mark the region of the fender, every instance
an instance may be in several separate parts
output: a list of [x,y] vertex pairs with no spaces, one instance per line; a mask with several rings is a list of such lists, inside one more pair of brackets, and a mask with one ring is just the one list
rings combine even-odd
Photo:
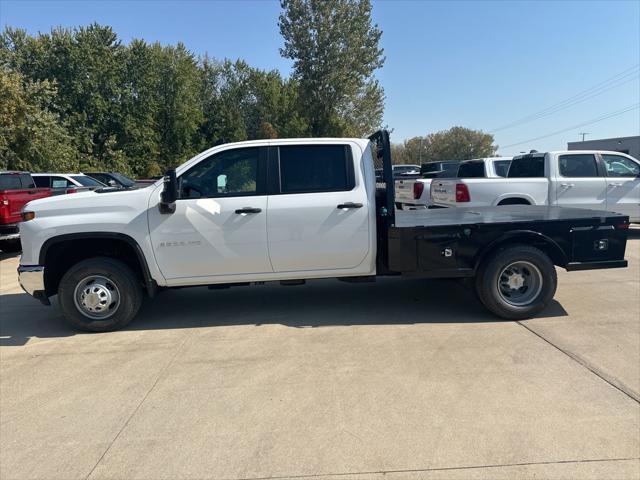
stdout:
[[529,204],[534,205],[540,205],[536,201],[534,197],[528,194],[522,193],[508,193],[500,195],[498,198],[496,198],[491,206],[497,206],[501,201],[509,199],[513,199],[526,200]]
[[145,287],[149,296],[153,298],[158,287],[156,282],[151,276],[147,261],[143,252],[137,241],[128,235],[116,232],[101,232],[84,232],[64,234],[49,238],[43,244],[40,250],[39,257],[39,264],[44,266],[49,247],[62,242],[73,240],[98,239],[113,239],[123,241],[130,245],[135,252],[141,267]]
[[560,247],[556,241],[541,233],[529,230],[514,230],[506,233],[483,248],[474,258],[474,275],[477,271],[479,266],[486,256],[502,244],[508,243],[512,243],[512,241],[521,239],[527,243],[543,243],[550,249],[549,253],[551,258],[558,266],[565,267],[569,261],[568,257],[564,250]]

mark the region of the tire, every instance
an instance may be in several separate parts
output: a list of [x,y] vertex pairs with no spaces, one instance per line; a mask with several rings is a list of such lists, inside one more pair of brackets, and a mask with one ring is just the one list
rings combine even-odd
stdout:
[[0,250],[5,253],[16,253],[21,251],[21,243],[19,239],[14,239],[10,240],[0,240]]
[[143,293],[139,280],[132,270],[121,261],[107,257],[94,257],[80,262],[72,266],[62,277],[58,290],[59,304],[66,320],[74,327],[82,330],[94,332],[102,332],[116,330],[122,328],[131,322],[137,313],[142,303]]
[[475,287],[478,297],[488,310],[502,318],[510,320],[520,320],[530,318],[544,309],[554,296],[557,286],[557,275],[554,265],[548,256],[539,249],[525,245],[514,245],[493,253],[481,266],[476,277]]

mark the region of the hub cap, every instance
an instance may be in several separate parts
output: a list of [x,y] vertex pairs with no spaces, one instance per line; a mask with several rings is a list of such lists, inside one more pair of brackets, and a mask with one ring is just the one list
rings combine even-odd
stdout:
[[75,289],[74,298],[75,304],[78,310],[85,316],[91,319],[106,319],[116,312],[120,304],[120,294],[117,286],[112,280],[102,276],[94,275],[85,278],[79,282]]
[[542,276],[538,268],[530,262],[521,261],[510,264],[504,268],[498,277],[498,292],[502,300],[513,306],[525,306],[531,303],[537,299],[542,289],[543,283]]

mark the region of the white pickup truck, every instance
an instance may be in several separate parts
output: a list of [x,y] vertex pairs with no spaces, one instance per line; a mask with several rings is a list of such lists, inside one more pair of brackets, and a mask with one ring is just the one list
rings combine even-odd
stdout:
[[435,178],[495,178],[506,177],[510,162],[512,157],[491,157],[462,161],[457,163],[453,169],[446,170],[439,172],[433,174],[432,178],[420,178],[400,179],[395,181],[396,206],[400,209],[407,209],[426,208],[432,205],[430,190],[430,186]]
[[[349,282],[373,282],[378,275],[400,275],[416,278],[475,278],[475,290],[482,303],[496,315],[510,319],[527,318],[542,310],[554,296],[557,281],[555,265],[571,270],[626,267],[624,256],[629,225],[627,216],[582,210],[541,207],[425,210],[418,212],[395,212],[392,165],[388,132],[381,130],[368,139],[277,139],[224,144],[213,147],[167,173],[165,179],[143,189],[104,189],[29,202],[22,211],[21,233],[23,250],[18,271],[21,288],[47,305],[54,294],[66,319],[75,327],[96,332],[122,328],[134,318],[145,297],[173,287],[206,286],[215,289],[278,281],[287,285],[303,284],[307,279],[336,277]],[[376,182],[375,167],[383,168],[382,182]]]
[[629,216],[632,222],[640,222],[640,161],[624,153],[601,151],[554,151],[545,153],[532,153],[514,157],[508,171],[507,178],[496,178],[492,179],[474,178],[439,179],[431,184],[431,200],[435,206],[456,207],[496,206],[522,204],[529,205],[552,205],[618,212]]

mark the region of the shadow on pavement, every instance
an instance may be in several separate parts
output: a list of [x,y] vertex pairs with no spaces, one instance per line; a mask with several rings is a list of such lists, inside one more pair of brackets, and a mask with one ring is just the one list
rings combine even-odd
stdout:
[[[146,301],[138,316],[126,330],[144,330],[246,325],[280,324],[296,328],[335,326],[399,324],[493,322],[504,321],[488,313],[472,292],[454,280],[405,280],[398,278],[385,278],[369,284],[351,284],[333,280],[315,280],[303,286],[286,287],[275,284],[232,288],[227,290],[209,290],[204,287],[163,291],[156,298]],[[32,337],[43,338],[72,336],[78,332],[64,322],[56,302],[50,307],[42,306],[26,294],[7,294],[1,298],[0,345],[23,345]],[[554,300],[540,316],[546,317],[567,316],[567,311]]]

